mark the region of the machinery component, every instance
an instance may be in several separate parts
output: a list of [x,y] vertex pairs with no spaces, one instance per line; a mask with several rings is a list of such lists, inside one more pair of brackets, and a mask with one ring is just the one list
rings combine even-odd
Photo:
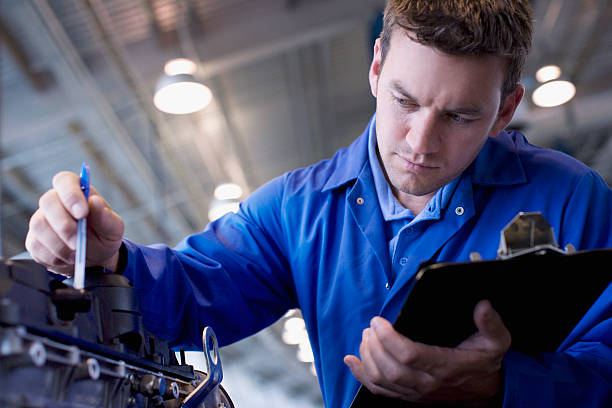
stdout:
[[[194,408],[199,406],[201,402],[205,400],[210,395],[212,390],[220,384],[223,376],[221,366],[216,337],[211,327],[206,327],[203,333],[203,337],[204,351],[207,364],[207,370],[209,374],[206,380],[200,383],[192,393],[185,398],[183,406],[185,408]],[[212,406],[219,406],[219,402],[215,401],[216,405]]]
[[64,408],[90,407],[111,408],[121,407],[130,408],[178,408],[183,406],[203,408],[233,407],[231,400],[221,385],[222,374],[216,338],[212,329],[206,328],[203,334],[208,373],[196,371],[183,361],[179,363],[167,344],[143,329],[138,303],[133,289],[125,277],[93,269],[88,270],[84,290],[77,290],[64,284],[41,266],[31,261],[0,260],[0,406],[9,408],[60,406]]

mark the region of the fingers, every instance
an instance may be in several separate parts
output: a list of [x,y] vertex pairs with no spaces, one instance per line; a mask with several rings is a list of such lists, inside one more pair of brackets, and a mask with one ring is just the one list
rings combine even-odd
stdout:
[[396,357],[397,360],[406,365],[417,365],[418,367],[420,354],[418,349],[419,345],[396,331],[390,322],[382,317],[377,316],[371,319],[371,326],[380,340],[383,348],[390,354]]
[[381,348],[381,347],[375,336],[369,327],[362,332],[362,341],[360,347],[360,354],[363,367],[367,376],[368,381],[374,384],[380,385],[386,381],[384,367],[390,365],[388,361],[384,364],[380,364],[377,358],[385,358],[385,356],[379,357],[377,352],[375,357],[372,349]]
[[367,382],[367,376],[364,367],[359,358],[353,355],[345,356],[343,361],[349,368],[358,381],[362,383]]
[[56,192],[67,213],[69,213],[74,219],[80,219],[86,216],[89,211],[88,204],[82,191],[80,188],[80,179],[76,174],[69,172],[61,172],[54,175],[52,182],[53,188]]
[[474,311],[474,317],[479,331],[455,348],[441,347],[414,342],[396,331],[390,322],[380,317],[373,318],[368,329],[364,330],[359,350],[361,360],[354,356],[347,356],[344,361],[358,380],[374,393],[417,402],[445,401],[486,399],[498,393],[502,383],[501,360],[510,343],[510,336],[501,319],[490,303],[485,301],[480,303]]
[[43,194],[39,200],[39,209],[31,216],[28,233],[26,237],[26,248],[34,260],[52,270],[62,273],[69,273],[74,262],[74,252],[76,248],[76,240],[77,222],[75,218],[85,216],[88,212],[87,203],[80,189],[78,177],[72,173],[64,172],[56,175],[53,179],[54,188]]
[[362,362],[356,356],[348,355],[344,357],[344,362],[349,368],[357,380],[369,389],[372,393],[392,398],[406,398],[401,393],[395,392],[377,385],[370,380],[365,368]]
[[[37,218],[32,217],[31,224],[31,232],[40,236],[40,240],[50,249],[54,248],[58,245],[63,244],[72,250],[76,250],[76,244],[77,222],[67,210],[62,203],[58,193],[54,190],[49,190],[40,197]],[[60,241],[56,244],[51,244],[51,240]]]
[[410,352],[406,353],[404,348],[410,349],[415,344],[394,330],[389,322],[381,318],[374,318],[371,323],[371,327],[364,330],[362,334],[362,341],[360,347],[360,354],[361,360],[354,356],[347,356],[344,361],[349,367],[355,377],[371,391],[376,394],[401,399],[417,401],[424,395],[437,386],[437,380],[427,373],[417,369],[409,364],[398,360],[397,356],[389,352],[387,348],[387,343],[394,345],[388,348],[397,347],[399,355],[409,356],[408,360],[417,361],[416,355]]
[[392,324],[387,320],[378,316],[371,319],[371,325],[382,345],[388,354],[394,356],[397,361],[402,364],[411,367],[416,370],[427,372],[432,370],[441,364],[440,361],[444,361],[445,357],[442,355],[448,350],[442,348],[413,341],[396,331]]
[[[370,381],[374,384],[404,395],[408,395],[414,393],[414,389],[420,387],[424,381],[425,374],[415,369],[409,365],[401,362],[392,354],[387,351],[377,333],[373,329],[369,328],[364,331],[364,339],[360,348],[360,352],[362,360]],[[401,336],[396,332],[396,336]]]
[[120,246],[124,230],[123,220],[111,208],[101,195],[91,186],[89,200],[86,200],[84,195],[80,188],[79,177],[75,174],[68,172],[62,172],[53,177],[53,188],[42,195],[39,201],[39,208],[31,218],[29,231],[26,240],[26,247],[33,259],[53,270],[62,273],[69,273],[74,261],[76,247],[78,223],[77,219],[88,217],[87,234],[87,254],[86,263],[90,266],[98,265],[116,267],[117,252]]
[[54,232],[49,225],[39,209],[35,212],[30,221],[30,229],[26,238],[25,245],[32,258],[39,263],[55,268],[62,268],[74,263],[74,251],[67,246]]

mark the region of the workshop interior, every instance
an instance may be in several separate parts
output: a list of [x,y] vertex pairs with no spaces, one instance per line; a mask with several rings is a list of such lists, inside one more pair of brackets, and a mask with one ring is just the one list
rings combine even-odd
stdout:
[[[328,159],[337,149],[349,145],[364,129],[376,107],[367,81],[374,40],[380,33],[384,0],[0,0],[0,249],[2,258],[15,260],[0,267],[0,282],[10,281],[23,297],[47,281],[44,272],[23,260],[29,218],[38,206],[38,197],[50,188],[52,176],[63,169],[78,173],[84,161],[90,166],[90,182],[125,220],[127,239],[146,244],[162,242],[172,245],[227,212],[265,182],[290,170]],[[194,399],[216,380],[214,357],[221,357],[223,374],[208,406],[321,408],[323,404],[300,310],[292,310],[271,327],[236,344],[217,350],[213,331],[204,333],[205,351],[175,353],[141,327],[132,303],[120,306],[131,313],[113,318],[113,325],[98,324],[99,334],[92,320],[105,320],[114,306],[100,303],[98,291],[78,299],[58,285],[51,299],[32,299],[32,305],[53,302],[59,327],[74,313],[83,313],[81,333],[89,333],[83,343],[68,347],[57,339],[46,343],[46,328],[35,334],[16,331],[0,340],[0,345],[23,342],[31,366],[40,368],[48,360],[67,365],[76,358],[84,364],[73,376],[86,376],[92,383],[74,393],[95,393],[95,379],[106,376],[123,379],[122,405],[136,394],[156,407],[154,400]],[[609,185],[612,179],[612,2],[606,0],[532,0],[536,22],[533,48],[522,79],[527,92],[509,128],[522,130],[531,144],[553,148],[574,156],[599,172]],[[0,307],[1,319],[36,318],[33,311],[11,305]],[[94,272],[90,279],[99,279],[100,294],[109,287],[118,294],[130,292],[125,281],[108,282]],[[120,342],[90,350],[84,343],[102,341],[120,330]],[[29,284],[13,277],[17,269],[33,279]],[[5,365],[18,368],[25,363],[15,358]],[[129,354],[124,366],[115,362]],[[129,293],[116,302],[129,302]],[[72,336],[68,329],[58,336]]]

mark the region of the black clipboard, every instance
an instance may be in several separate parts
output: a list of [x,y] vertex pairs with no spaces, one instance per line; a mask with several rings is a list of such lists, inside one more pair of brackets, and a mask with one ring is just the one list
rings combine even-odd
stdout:
[[[612,281],[612,249],[602,249],[564,254],[557,251],[543,250],[507,259],[457,263],[440,263],[424,266],[417,272],[416,281],[394,324],[396,330],[415,341],[438,346],[454,347],[477,331],[473,321],[473,309],[480,300],[488,299],[499,314],[512,335],[512,349],[529,354],[556,350]],[[350,408],[379,407],[423,407],[432,405],[416,404],[373,395],[362,385]]]

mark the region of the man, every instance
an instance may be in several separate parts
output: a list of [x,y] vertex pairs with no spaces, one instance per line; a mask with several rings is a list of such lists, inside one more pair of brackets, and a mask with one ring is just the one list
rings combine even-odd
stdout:
[[172,250],[164,246],[143,247],[123,238],[123,221],[93,189],[87,206],[74,173],[60,173],[53,178],[53,189],[41,196],[39,209],[32,217],[25,245],[35,260],[60,273],[72,273],[77,218],[89,217],[88,262],[128,276],[141,297],[145,326],[172,343],[200,348],[202,326],[212,325],[222,345],[237,341],[273,323],[290,308],[300,307],[310,336],[324,401],[328,407],[348,407],[361,382],[376,394],[412,401],[481,406],[493,404],[509,407],[604,406],[612,401],[612,317],[612,287],[608,289],[559,351],[531,358],[510,349],[511,335],[487,300],[478,303],[473,316],[478,331],[453,349],[416,343],[396,332],[391,325],[408,294],[419,264],[425,261],[466,261],[473,250],[494,259],[500,231],[519,211],[540,211],[553,227],[561,246],[571,243],[578,249],[612,247],[612,191],[596,173],[565,155],[529,145],[521,134],[504,132],[525,91],[518,81],[531,40],[531,11],[527,0],[391,0],[386,8],[383,34],[376,43],[369,78],[378,109],[364,133],[351,145],[327,161],[283,175],[260,188],[242,203],[240,211],[209,224],[202,233],[193,234]]

